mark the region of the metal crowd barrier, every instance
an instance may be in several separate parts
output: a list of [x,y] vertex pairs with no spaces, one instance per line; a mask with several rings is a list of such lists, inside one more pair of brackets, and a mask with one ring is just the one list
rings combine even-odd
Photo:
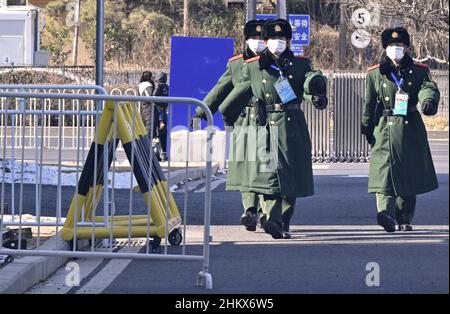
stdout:
[[[4,98],[0,100],[0,110],[11,109],[19,110],[22,105],[26,106],[29,110],[37,110],[37,108],[44,108],[47,110],[70,110],[74,111],[81,110],[94,110],[96,103],[92,100],[83,101],[79,99],[70,100],[64,99],[51,99],[47,98],[39,99],[33,98],[28,102],[22,104],[19,98],[8,102]],[[59,93],[86,94],[94,93],[101,94],[108,94],[103,87],[94,85],[0,85],[0,91],[32,92]],[[34,127],[37,121],[23,119],[23,117],[19,117],[12,123],[11,128],[3,132],[3,127],[0,131],[0,138],[7,137],[6,146],[10,148],[15,137],[19,142],[23,139],[21,132],[25,132],[24,142],[25,148],[31,149],[36,147]],[[65,149],[76,149],[77,125],[81,123],[79,115],[63,115],[62,128],[62,147]],[[58,127],[54,118],[48,115],[44,117],[43,133],[44,137],[43,143],[45,148],[52,149],[57,149],[59,141]],[[84,136],[90,141],[94,138],[95,120],[91,117],[87,117],[83,128]],[[0,128],[5,124],[4,118],[0,117]],[[3,140],[0,146],[2,148]],[[21,127],[25,124],[25,128]]]
[[447,71],[432,71],[432,79],[436,81],[437,84],[441,94],[441,101],[438,109],[437,116],[439,116],[444,117],[448,119],[449,117],[449,72]]
[[[97,103],[95,110],[57,110],[44,108],[30,109],[23,105],[17,109],[0,109],[0,115],[6,123],[2,127],[6,133],[9,121],[29,116],[42,119],[35,126],[35,131],[43,126],[44,116],[57,116],[60,139],[59,155],[62,151],[61,138],[63,115],[76,115],[83,122],[78,124],[76,156],[73,197],[70,206],[62,204],[62,167],[60,162],[57,167],[56,203],[54,214],[56,218],[55,231],[62,239],[71,243],[71,250],[64,251],[40,249],[41,227],[54,225],[41,221],[45,193],[43,180],[44,166],[43,133],[35,133],[40,144],[35,147],[35,166],[25,163],[25,145],[18,146],[19,154],[7,153],[4,136],[0,164],[2,168],[0,205],[18,198],[12,205],[13,212],[12,219],[6,219],[5,206],[1,206],[0,231],[6,226],[15,226],[19,227],[17,251],[3,248],[2,232],[0,235],[0,254],[11,255],[59,256],[74,258],[110,258],[164,260],[203,261],[203,268],[198,277],[197,285],[212,289],[212,278],[209,271],[211,193],[212,139],[214,133],[212,115],[208,107],[197,99],[178,97],[150,97],[103,95],[87,95],[17,92],[0,92],[0,99],[18,101],[23,104],[35,99],[70,100],[91,100]],[[173,103],[201,106],[207,114],[207,141],[204,147],[206,160],[204,211],[203,219],[202,254],[187,254],[186,248],[199,242],[187,242],[186,238],[191,235],[187,232],[188,206],[189,159],[186,158],[184,175],[185,183],[183,206],[181,213],[170,189],[171,166],[170,155],[165,174],[154,154],[151,142],[152,134],[147,134],[137,108],[140,102],[169,103],[169,113]],[[117,239],[127,239],[129,248],[135,238],[143,239],[145,244],[139,252],[115,252],[110,244],[107,252],[96,250],[96,245],[100,242],[112,243]],[[95,118],[96,131],[82,170],[79,169],[85,159],[80,157],[84,139],[80,130],[88,116]],[[23,226],[37,226],[37,248],[32,251],[21,247]],[[124,179],[124,172],[116,168],[116,150],[120,141],[123,146],[131,166],[130,174]],[[31,210],[25,206],[34,202],[36,219],[34,223],[27,222],[22,217]],[[140,191],[145,209],[135,209],[133,191]],[[90,239],[90,251],[80,251],[78,245],[80,239]],[[33,175],[35,182],[31,187],[26,182],[30,168],[36,170]],[[174,246],[181,245],[181,254],[175,254],[176,248],[169,252],[169,245]],[[120,193],[116,185],[124,182],[127,191]],[[169,114],[168,129],[169,148],[172,122]],[[61,219],[62,211],[68,209],[65,220]],[[17,167],[19,171],[18,177],[11,178]],[[128,204],[128,212],[120,205]],[[18,194],[13,190],[17,184],[19,189]],[[7,186],[11,191],[11,197],[7,195]]]
[[[324,110],[318,110],[311,104],[303,101],[302,107],[308,127],[312,146],[312,162],[317,162],[321,163],[326,162],[330,162],[333,155],[331,148],[331,138],[332,134],[330,129],[331,117],[330,105]],[[328,85],[327,90],[330,91],[331,83],[328,78]]]
[[365,73],[332,73],[333,91],[331,95],[333,103],[333,125],[331,126],[333,130],[333,152],[332,161],[337,162],[367,162],[369,157],[369,150],[370,148],[365,139],[360,133],[360,129],[365,93]]

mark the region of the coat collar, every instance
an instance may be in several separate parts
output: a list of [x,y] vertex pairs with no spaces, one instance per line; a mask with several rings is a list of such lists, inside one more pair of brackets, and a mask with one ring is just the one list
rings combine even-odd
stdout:
[[247,49],[246,47],[243,53],[243,59],[245,60],[255,57],[256,55],[252,50],[247,47]]
[[288,68],[293,57],[294,56],[291,50],[287,49],[282,53],[278,59],[275,59],[273,55],[269,52],[267,48],[260,54],[259,64],[260,70],[268,69],[271,65],[275,65],[279,67],[281,70],[285,70]]
[[411,56],[409,54],[405,54],[405,55],[399,64],[397,65],[394,64],[391,59],[389,59],[386,55],[384,58],[381,62],[380,65],[380,74],[390,76],[390,72],[399,73],[403,76],[407,76],[406,75],[411,68],[413,64],[413,60]]

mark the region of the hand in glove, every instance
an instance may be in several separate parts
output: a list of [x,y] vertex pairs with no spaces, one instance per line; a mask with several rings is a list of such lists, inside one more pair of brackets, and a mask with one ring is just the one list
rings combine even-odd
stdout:
[[320,110],[322,110],[326,108],[328,103],[327,97],[325,96],[313,96],[312,98],[312,102],[315,107]]
[[436,114],[438,110],[438,106],[430,99],[427,99],[423,101],[422,106],[422,111],[424,115],[428,116],[432,116]]
[[365,135],[366,139],[369,145],[373,145],[374,142],[373,129],[369,127],[362,124],[361,125],[361,134]]

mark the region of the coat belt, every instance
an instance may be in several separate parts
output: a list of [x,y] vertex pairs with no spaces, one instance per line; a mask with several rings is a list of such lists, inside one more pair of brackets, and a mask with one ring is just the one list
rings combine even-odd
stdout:
[[[394,110],[390,109],[384,109],[382,113],[382,116],[386,117],[389,116],[393,116],[394,114]],[[413,112],[415,112],[419,110],[415,107],[411,107],[407,109],[408,113]]]
[[301,109],[300,104],[294,103],[288,104],[276,103],[278,104],[266,105],[266,111],[268,112],[273,111],[277,111],[294,110],[299,110]]

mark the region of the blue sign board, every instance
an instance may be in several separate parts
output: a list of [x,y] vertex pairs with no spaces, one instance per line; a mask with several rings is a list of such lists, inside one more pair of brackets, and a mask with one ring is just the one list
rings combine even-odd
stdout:
[[289,21],[291,25],[293,30],[293,35],[292,42],[294,45],[294,43],[298,45],[309,45],[310,43],[310,17],[309,15],[293,14],[294,15],[289,15]]
[[275,19],[276,19],[276,15],[274,14],[257,14],[256,17],[256,19],[260,20]]
[[[291,48],[295,55],[303,55],[303,46],[310,44],[310,16],[301,14],[289,14],[289,21],[291,25],[293,33],[291,44]],[[276,15],[272,14],[257,14],[256,19],[276,19]]]
[[[175,97],[190,97],[202,100],[214,86],[217,82],[219,78],[225,71],[227,62],[233,55],[234,47],[234,43],[233,39],[223,38],[211,38],[171,36],[170,84],[169,95]],[[188,105],[173,105],[172,122],[172,126],[183,126],[188,127]],[[219,111],[214,116],[214,125],[224,130],[223,120]],[[196,105],[191,105],[191,118],[195,113]]]

